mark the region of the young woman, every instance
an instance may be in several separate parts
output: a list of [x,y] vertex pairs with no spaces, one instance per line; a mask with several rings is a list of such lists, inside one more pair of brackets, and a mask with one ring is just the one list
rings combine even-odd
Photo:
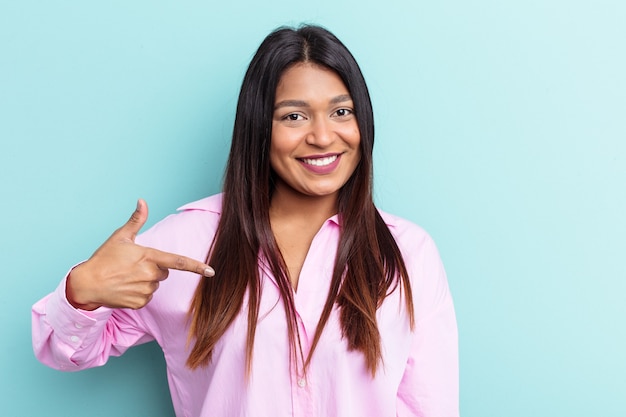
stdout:
[[241,88],[223,193],[187,205],[137,237],[148,215],[146,202],[140,200],[130,220],[110,237],[88,260],[73,268],[57,289],[33,306],[33,341],[37,357],[50,367],[70,371],[103,365],[111,355],[120,355],[130,346],[156,339],[164,351],[174,408],[178,416],[327,416],[356,417],[413,416],[436,417],[458,416],[458,373],[456,320],[444,270],[432,239],[413,223],[376,210],[372,198],[373,113],[366,84],[354,57],[336,37],[321,27],[305,26],[297,30],[282,28],[266,37],[249,66]]

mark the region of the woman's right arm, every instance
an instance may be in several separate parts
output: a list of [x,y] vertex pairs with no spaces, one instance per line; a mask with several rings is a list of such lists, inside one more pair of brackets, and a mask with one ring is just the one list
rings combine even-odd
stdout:
[[208,265],[190,258],[135,244],[136,236],[148,217],[147,205],[143,200],[139,200],[137,208],[127,223],[113,233],[109,239],[85,262],[73,268],[56,290],[35,304],[32,310],[33,347],[37,358],[43,363],[56,369],[67,370],[77,370],[105,364],[109,356],[119,356],[129,347],[153,339],[146,331],[136,311],[149,303],[160,282],[168,277],[169,268],[193,272],[210,277],[215,273]]
[[37,302],[32,309],[32,339],[34,352],[39,361],[52,368],[65,371],[74,371],[104,365],[110,356],[120,356],[128,347],[153,340],[139,320],[136,311],[101,307],[92,311],[76,309],[65,297],[67,278],[60,283],[55,291]]

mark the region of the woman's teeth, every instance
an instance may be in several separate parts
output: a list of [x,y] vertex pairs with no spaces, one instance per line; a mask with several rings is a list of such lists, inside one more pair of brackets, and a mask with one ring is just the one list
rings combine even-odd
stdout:
[[334,162],[338,157],[337,155],[333,155],[335,156],[331,156],[322,158],[303,158],[302,161],[307,164],[317,166],[325,166],[330,164]]

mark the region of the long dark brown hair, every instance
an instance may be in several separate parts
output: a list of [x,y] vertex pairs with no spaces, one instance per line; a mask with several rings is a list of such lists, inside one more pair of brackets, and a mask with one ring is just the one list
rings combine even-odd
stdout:
[[407,272],[401,253],[390,231],[375,207],[372,198],[372,154],[374,139],[374,125],[372,108],[368,90],[359,66],[349,51],[332,33],[318,26],[303,26],[298,29],[280,28],[267,36],[252,59],[243,81],[239,97],[230,152],[225,174],[222,212],[215,238],[207,261],[217,272],[216,278],[200,280],[190,307],[190,341],[195,342],[186,364],[192,369],[209,364],[217,342],[242,310],[244,297],[247,292],[247,369],[250,373],[261,292],[258,257],[264,257],[277,282],[286,313],[287,328],[293,360],[299,347],[293,291],[284,261],[270,226],[269,211],[275,175],[270,165],[269,154],[276,88],[284,71],[297,63],[312,63],[330,69],[341,77],[351,96],[360,133],[361,158],[353,174],[339,192],[338,207],[341,229],[334,268],[326,302],[320,317],[310,352],[304,363],[306,369],[335,305],[339,307],[343,336],[349,348],[363,353],[367,369],[374,375],[382,358],[381,341],[375,313],[386,297],[401,284],[412,329],[414,325],[412,294]]

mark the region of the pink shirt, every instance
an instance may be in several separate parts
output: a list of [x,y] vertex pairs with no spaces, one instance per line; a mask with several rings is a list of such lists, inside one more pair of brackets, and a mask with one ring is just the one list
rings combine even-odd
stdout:
[[[247,382],[245,376],[246,313],[240,314],[218,343],[210,366],[193,371],[184,366],[189,353],[187,311],[199,279],[229,279],[225,277],[202,278],[191,273],[172,270],[147,306],[139,310],[100,308],[91,312],[74,309],[65,298],[65,279],[56,290],[33,306],[33,346],[38,359],[48,366],[65,371],[73,371],[103,365],[111,355],[118,356],[131,346],[154,340],[162,347],[167,364],[167,374],[176,416],[243,416],[404,417],[408,416],[439,417],[458,417],[458,356],[456,319],[444,269],[433,241],[421,228],[405,220],[382,213],[403,254],[413,289],[417,328],[411,333],[400,291],[396,290],[384,302],[377,314],[383,349],[383,362],[374,378],[367,372],[361,352],[349,351],[343,339],[337,309],[333,312],[315,351],[306,380],[295,374],[290,365],[285,315],[278,289],[270,272],[260,267],[263,290],[254,350],[252,375]],[[138,237],[137,243],[201,260],[205,259],[220,217],[221,196],[217,195],[183,206],[178,214],[169,216]],[[315,237],[301,271],[295,303],[304,356],[308,353],[319,317],[326,299],[339,235],[340,226],[336,216],[327,220]]]

